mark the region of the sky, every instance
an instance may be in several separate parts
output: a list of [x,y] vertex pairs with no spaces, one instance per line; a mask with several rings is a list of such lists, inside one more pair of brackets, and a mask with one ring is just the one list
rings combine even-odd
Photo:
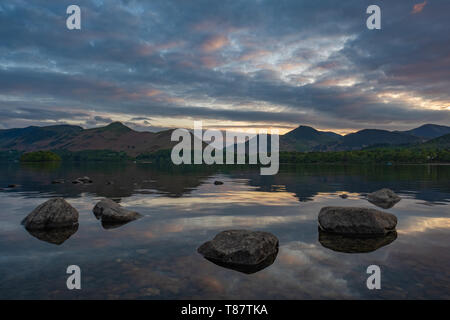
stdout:
[[[137,130],[158,131],[169,128],[193,128],[193,121],[202,121],[205,128],[231,129],[242,131],[251,128],[279,129],[281,134],[302,124],[343,134],[366,128],[406,130],[428,123],[450,125],[450,0],[348,0],[344,1],[326,0],[158,0],[144,1],[122,0],[58,0],[10,0],[0,2],[0,129],[34,125],[73,124],[89,127],[103,126],[112,121],[120,121]],[[81,30],[66,29],[67,7],[73,3],[81,7]],[[381,30],[367,30],[367,7],[373,3],[381,7]]]

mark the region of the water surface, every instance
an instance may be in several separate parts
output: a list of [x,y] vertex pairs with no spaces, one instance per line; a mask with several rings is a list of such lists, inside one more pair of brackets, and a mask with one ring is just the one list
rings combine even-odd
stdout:
[[[450,299],[450,166],[332,166],[318,165],[282,167],[277,176],[259,176],[259,169],[224,169],[220,171],[198,167],[194,170],[154,168],[150,165],[93,163],[40,166],[26,166],[11,163],[2,165],[0,172],[0,231],[0,299],[262,299],[335,299],[339,298],[414,299]],[[384,187],[390,188],[402,197],[402,201],[387,211],[398,216],[397,236],[391,238],[356,242],[348,239],[331,238],[318,233],[317,217],[321,207],[330,205],[376,207],[365,199],[365,194]],[[219,266],[203,258],[195,250],[204,242],[211,239],[220,231],[240,228],[272,232],[280,239],[280,250],[273,264],[255,273],[247,274]],[[80,212],[78,229],[65,234],[31,234],[20,225],[21,220],[39,204],[53,197],[63,197]],[[140,212],[143,218],[115,228],[104,227],[91,212],[95,203],[103,197],[113,198],[127,208]],[[66,267],[74,264],[80,266],[82,273],[82,290],[69,291],[66,287]],[[368,290],[366,286],[366,268],[373,264],[380,265],[382,272],[382,290]],[[80,176],[89,176],[94,182],[90,185],[75,185],[70,182]],[[66,179],[65,184],[51,184],[54,179]],[[222,180],[224,185],[214,186],[215,180]],[[342,193],[348,194],[348,199],[339,198]],[[18,184],[17,188],[5,188],[11,184]]]

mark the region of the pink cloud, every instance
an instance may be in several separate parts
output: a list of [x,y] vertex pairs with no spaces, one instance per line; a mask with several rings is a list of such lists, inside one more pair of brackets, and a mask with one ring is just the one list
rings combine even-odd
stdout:
[[216,51],[228,44],[228,38],[222,35],[218,35],[210,38],[203,43],[202,46],[203,51],[207,52],[211,52]]
[[423,10],[427,3],[427,1],[422,2],[424,3],[419,3],[414,5],[413,8],[412,14],[416,14],[421,12]]

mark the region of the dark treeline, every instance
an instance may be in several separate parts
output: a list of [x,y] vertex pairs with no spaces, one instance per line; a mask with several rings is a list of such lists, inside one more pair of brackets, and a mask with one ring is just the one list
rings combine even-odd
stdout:
[[[450,149],[446,148],[423,148],[388,147],[363,150],[319,152],[296,152],[280,151],[280,163],[295,164],[303,163],[307,164],[316,163],[374,163],[387,164],[385,163],[408,164],[437,163],[450,163]],[[127,161],[148,162],[162,166],[169,166],[173,165],[171,159],[171,149],[167,149],[149,153],[141,154],[136,157],[130,157],[124,152],[119,152],[108,150],[90,150],[74,152],[63,150],[55,150],[52,152],[43,151],[26,153],[15,151],[6,151],[0,152],[0,161],[11,161],[16,160],[32,162],[35,161],[73,161],[77,162],[92,161]],[[248,154],[244,163],[248,163]],[[224,153],[223,158],[225,162],[226,157]],[[190,158],[193,160],[193,153]]]
[[450,150],[446,149],[440,149],[400,148],[379,148],[381,149],[347,151],[325,152],[280,152],[280,163],[390,163],[413,163],[417,164],[422,163],[450,163]]

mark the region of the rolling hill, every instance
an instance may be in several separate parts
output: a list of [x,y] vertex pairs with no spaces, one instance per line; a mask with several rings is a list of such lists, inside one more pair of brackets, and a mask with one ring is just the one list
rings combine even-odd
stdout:
[[384,130],[370,129],[365,129],[355,133],[351,133],[346,135],[341,138],[337,144],[330,148],[336,151],[349,150],[357,150],[365,148],[372,146],[381,146],[404,145],[413,144],[421,142],[423,140],[421,138],[410,135],[404,133],[396,132],[392,132]]
[[280,149],[286,151],[308,151],[313,150],[322,151],[326,151],[328,145],[338,142],[342,137],[342,136],[332,132],[319,131],[311,127],[305,126],[300,126],[295,129],[280,137]]
[[424,147],[443,148],[450,149],[450,134],[447,134],[442,136],[428,141],[421,145]]
[[[32,126],[24,128],[0,130],[0,151],[15,150],[21,152],[44,150],[65,150],[73,152],[91,150],[110,150],[125,153],[130,156],[135,157],[141,154],[148,154],[161,150],[170,149],[177,143],[170,140],[172,129],[156,133],[135,131],[119,122],[115,122],[103,127],[84,129],[78,126],[66,125],[60,125],[41,127]],[[370,147],[383,146],[441,146],[448,148],[449,134],[433,137],[441,133],[450,131],[450,127],[428,124],[405,132],[373,129],[366,129],[343,136],[332,132],[320,131],[308,126],[300,126],[280,137],[280,151],[333,151],[358,150]],[[427,138],[431,136],[435,139]]]
[[81,151],[88,150],[102,150],[123,151],[132,156],[136,156],[142,153],[154,152],[163,149],[170,148],[177,143],[170,140],[172,130],[161,131],[157,133],[147,132],[138,132],[133,130],[119,122],[115,122],[103,127],[91,129],[86,129],[76,126],[60,125],[62,126],[36,127],[29,127],[21,129],[16,129],[0,130],[0,150],[16,150],[20,151],[55,150]]
[[448,134],[450,134],[450,127],[448,126],[444,126],[432,124],[426,124],[417,128],[401,132],[407,134],[412,135],[426,139],[431,139],[439,137]]

